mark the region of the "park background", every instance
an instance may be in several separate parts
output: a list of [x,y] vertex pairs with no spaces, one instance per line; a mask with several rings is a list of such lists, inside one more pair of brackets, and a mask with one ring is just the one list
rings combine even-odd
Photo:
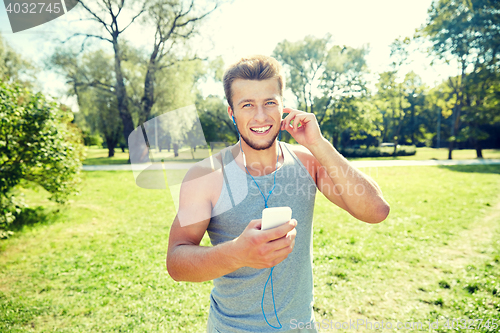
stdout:
[[[48,23],[13,35],[5,12],[0,9],[0,174],[0,316],[1,331],[170,331],[203,332],[207,317],[211,284],[174,282],[166,272],[165,259],[169,227],[176,213],[169,190],[149,190],[136,186],[131,170],[89,171],[94,166],[114,165],[118,169],[129,162],[127,139],[131,132],[164,113],[194,104],[207,142],[235,143],[237,135],[227,115],[221,81],[223,68],[243,55],[259,53],[275,56],[285,69],[287,78],[286,105],[317,114],[324,136],[347,157],[357,162],[369,160],[460,160],[459,165],[365,167],[361,169],[378,182],[392,208],[389,218],[379,225],[366,225],[331,206],[321,194],[317,200],[314,221],[315,319],[419,322],[438,321],[463,331],[467,326],[494,333],[500,320],[500,165],[499,4],[494,0],[388,1],[310,1],[306,5],[275,1],[152,1],[84,1],[68,14]],[[163,151],[164,164],[190,163],[213,152],[208,146],[191,145],[189,131],[174,123],[159,139],[149,143],[151,151]],[[284,134],[283,140],[293,143],[293,139]],[[210,245],[206,236],[201,245]]]

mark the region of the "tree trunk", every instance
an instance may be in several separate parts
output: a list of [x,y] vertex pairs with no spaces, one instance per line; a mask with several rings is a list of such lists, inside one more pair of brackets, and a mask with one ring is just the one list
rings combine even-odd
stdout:
[[143,97],[141,101],[141,113],[139,119],[139,123],[141,124],[145,122],[149,119],[154,102],[155,81],[156,77],[155,75],[157,70],[156,63],[156,59],[158,55],[158,46],[155,46],[154,50],[150,57],[144,82],[144,93]]
[[387,118],[385,114],[383,114],[383,122],[384,126],[383,127],[382,138],[382,142],[387,142],[388,133],[388,129],[390,125],[389,123],[390,121],[388,116]]
[[404,113],[402,105],[402,100],[403,98],[401,88],[402,90],[402,84],[403,83],[399,84],[399,112],[400,110],[398,126],[396,132],[396,134],[394,140],[394,147],[393,156],[396,157],[397,155],[397,148],[400,137],[400,134],[402,125],[404,118]]
[[415,123],[415,106],[416,105],[412,104],[411,111],[411,144],[414,145],[415,145],[415,130],[416,132]]
[[113,157],[114,157],[114,150],[117,144],[117,142],[118,140],[110,138],[106,138],[106,141],[108,149],[108,158]]
[[336,148],[338,148],[339,139],[339,135],[338,133],[334,133],[332,136],[332,145]]
[[455,133],[454,118],[452,117],[456,117],[456,106],[455,109],[453,111],[451,121],[452,119],[451,134],[448,150],[448,159],[451,160],[452,158],[452,154],[454,147]]
[[449,146],[448,159],[451,160],[452,158],[452,154],[454,147],[454,141],[450,141]]
[[465,66],[464,59],[461,63],[461,76],[460,85],[459,87],[457,81],[457,87],[454,87],[452,81],[451,77],[449,78],[450,84],[454,88],[457,99],[453,113],[454,118],[454,122],[452,126],[452,136],[454,140],[450,141],[448,158],[450,161],[452,158],[452,152],[454,148],[454,141],[456,141],[456,136],[457,136],[460,124],[460,120],[463,97],[463,84],[465,76]]
[[173,146],[174,153],[174,157],[178,157],[179,153],[178,155],[178,151],[179,147],[177,143],[174,143]]
[[449,148],[449,152],[448,159],[452,159],[452,152],[454,148],[454,141],[456,141],[456,136],[458,132],[460,123],[459,121],[461,112],[461,104],[458,104],[456,108],[456,113],[453,126],[453,131],[452,135],[454,139],[450,142]]
[[438,114],[437,132],[437,140],[436,145],[438,149],[441,148],[441,115],[442,110],[440,108]]
[[482,148],[480,142],[479,144],[479,140],[476,140],[475,145],[476,152],[477,158],[478,158],[482,159],[483,157],[482,152]]
[[117,35],[113,37],[113,44],[115,60],[116,89],[118,106],[119,113],[123,124],[123,133],[125,141],[128,142],[128,138],[130,134],[134,130],[134,126],[133,122],[132,117],[128,108],[128,99],[123,76],[121,65],[120,51],[117,38]]
[[402,125],[403,119],[400,117],[398,126],[396,130],[396,134],[393,141],[394,143],[394,147],[393,156],[396,157],[397,155],[397,148],[399,141],[400,134]]

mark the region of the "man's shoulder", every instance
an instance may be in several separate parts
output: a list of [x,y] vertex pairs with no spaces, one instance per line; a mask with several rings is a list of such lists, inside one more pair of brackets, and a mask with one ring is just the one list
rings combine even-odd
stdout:
[[183,193],[194,200],[207,200],[211,201],[212,205],[215,205],[221,193],[223,181],[223,175],[222,171],[223,167],[223,158],[226,153],[231,153],[230,149],[234,146],[230,146],[212,155],[205,159],[194,164],[188,171],[184,177],[183,183],[181,189]]
[[221,168],[222,170],[222,159],[223,153],[227,150],[225,149],[221,151],[204,159],[203,160],[193,164],[189,169],[184,178],[184,182],[192,181],[197,179],[201,181],[214,181],[219,180],[222,175]]
[[221,154],[215,154],[207,158],[192,165],[184,176],[180,189],[179,199],[178,218],[181,226],[193,224],[204,221],[205,223],[205,230],[211,215],[211,210],[220,194],[222,187],[222,171],[221,173],[222,159]]

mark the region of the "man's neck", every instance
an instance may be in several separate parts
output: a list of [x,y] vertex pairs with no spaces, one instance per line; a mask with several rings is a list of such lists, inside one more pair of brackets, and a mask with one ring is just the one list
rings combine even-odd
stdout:
[[[275,171],[279,165],[283,164],[283,155],[277,139],[270,148],[263,150],[256,150],[249,146],[243,141],[241,143],[241,148],[243,151],[245,156],[247,171],[253,176],[261,176],[269,174]],[[243,157],[240,148],[240,141],[233,147],[233,156],[236,156],[236,160],[244,169],[243,162]],[[279,159],[277,165],[278,151],[279,153]]]

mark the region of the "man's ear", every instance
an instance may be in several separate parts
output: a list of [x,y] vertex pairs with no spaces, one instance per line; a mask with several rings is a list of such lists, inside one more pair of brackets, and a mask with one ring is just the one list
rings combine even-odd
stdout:
[[232,106],[228,106],[227,112],[231,120],[232,122],[233,120],[234,113],[233,111],[231,107]]

